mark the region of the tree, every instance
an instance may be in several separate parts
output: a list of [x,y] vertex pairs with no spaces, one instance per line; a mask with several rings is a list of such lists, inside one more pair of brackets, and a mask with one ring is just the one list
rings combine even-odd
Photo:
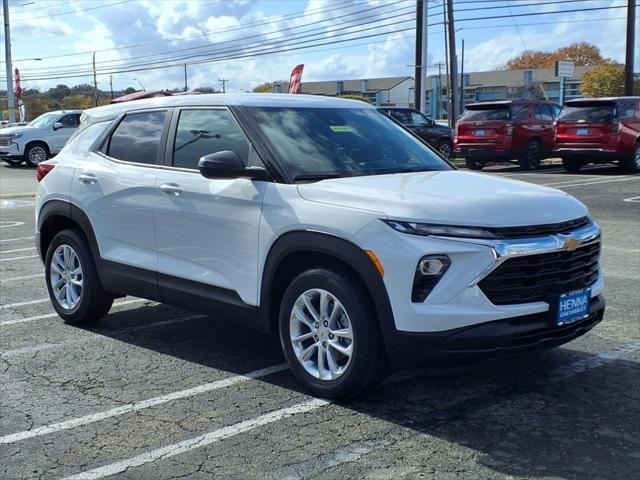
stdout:
[[127,87],[123,92],[123,94],[127,95],[128,94],[135,93],[137,90],[135,88],[131,87]]
[[62,99],[61,104],[61,108],[69,110],[80,109],[84,110],[85,109],[92,108],[94,105],[93,98],[85,95],[71,95]]
[[624,66],[610,63],[597,66],[589,71],[584,73],[582,79],[581,92],[584,96],[589,97],[618,96],[623,95],[624,89]]
[[340,95],[339,98],[341,98],[355,100],[361,101],[370,104],[371,102],[369,99],[360,95],[346,94],[344,95]]
[[273,82],[266,82],[264,83],[259,85],[255,87],[251,90],[255,93],[268,93],[273,91]]
[[550,68],[554,67],[556,61],[563,60],[574,62],[578,66],[588,66],[599,65],[610,61],[602,56],[598,47],[592,44],[585,42],[578,42],[558,49],[552,52],[534,51],[524,51],[519,55],[507,61],[505,69],[510,70],[519,69]]
[[193,89],[194,92],[202,93],[203,94],[207,94],[218,93],[218,92],[215,88],[211,87],[205,87],[198,87]]
[[71,89],[67,85],[63,84],[59,84],[54,87],[49,89],[46,93],[46,97],[53,99],[60,99],[65,97],[71,94]]

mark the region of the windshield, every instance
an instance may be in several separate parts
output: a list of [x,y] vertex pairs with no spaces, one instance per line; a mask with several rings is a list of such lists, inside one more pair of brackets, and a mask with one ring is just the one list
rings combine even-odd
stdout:
[[500,106],[488,105],[481,108],[474,107],[473,109],[467,108],[460,117],[459,121],[474,121],[497,120],[510,120],[510,110],[508,106]]
[[45,127],[54,123],[58,119],[59,115],[55,113],[45,113],[33,120],[27,125],[39,128],[41,127]]
[[447,170],[452,168],[423,143],[375,109],[350,109],[257,107],[247,109],[292,178],[300,180],[313,178],[370,175],[414,171]]
[[615,106],[611,104],[590,105],[571,106],[564,106],[558,118],[558,121],[587,122],[610,122],[614,120],[615,114]]

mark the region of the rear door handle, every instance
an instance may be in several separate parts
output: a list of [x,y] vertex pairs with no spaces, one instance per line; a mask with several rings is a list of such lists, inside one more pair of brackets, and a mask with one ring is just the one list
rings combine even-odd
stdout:
[[160,188],[164,193],[168,195],[179,196],[183,191],[182,187],[175,183],[165,183],[160,186]]
[[97,183],[98,179],[96,175],[92,173],[86,173],[79,175],[78,179],[81,183],[86,184],[93,184]]

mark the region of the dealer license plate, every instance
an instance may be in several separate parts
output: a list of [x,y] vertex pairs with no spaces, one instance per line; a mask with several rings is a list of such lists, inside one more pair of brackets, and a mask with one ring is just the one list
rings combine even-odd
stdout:
[[577,132],[577,135],[585,136],[588,135],[588,128],[578,128],[576,134]]
[[478,129],[480,130],[475,130],[474,133],[475,136],[485,136],[486,134],[486,130],[482,129]]
[[580,320],[588,316],[589,312],[589,306],[591,295],[591,289],[587,288],[567,293],[560,296],[557,311],[556,324],[559,326],[570,324]]

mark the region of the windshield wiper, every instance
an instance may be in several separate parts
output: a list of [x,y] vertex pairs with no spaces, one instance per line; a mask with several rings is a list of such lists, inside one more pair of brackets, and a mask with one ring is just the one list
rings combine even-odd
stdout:
[[343,175],[336,173],[322,173],[318,174],[299,174],[294,177],[294,181],[311,181],[318,180],[316,181],[327,179],[335,178],[339,178]]

